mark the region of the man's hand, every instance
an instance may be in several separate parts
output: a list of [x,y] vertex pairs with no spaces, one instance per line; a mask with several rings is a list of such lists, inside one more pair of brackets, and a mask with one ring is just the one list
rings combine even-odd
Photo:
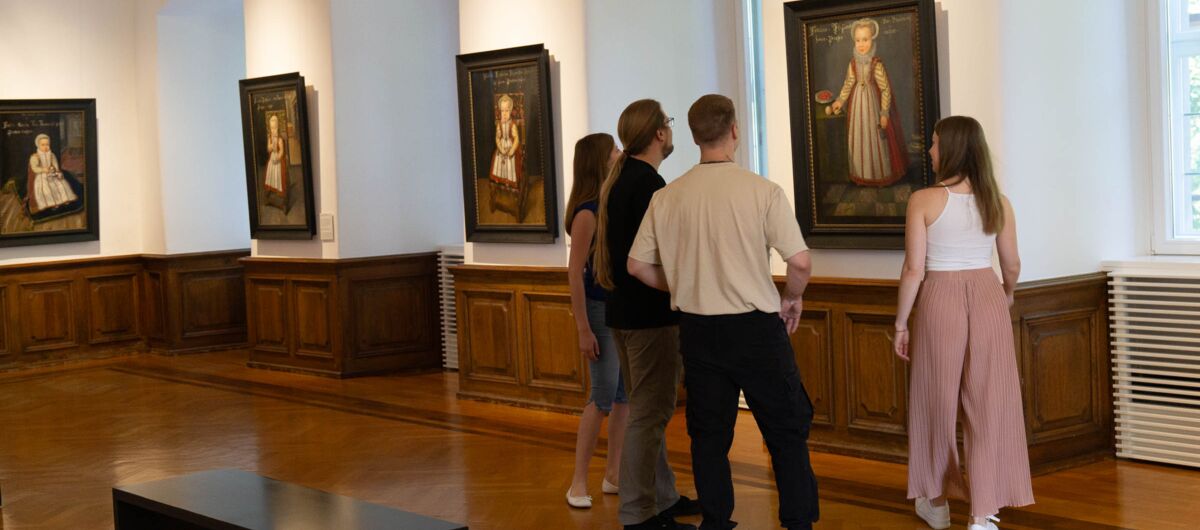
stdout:
[[784,322],[789,335],[793,334],[798,327],[799,321],[802,315],[803,303],[802,298],[797,297],[795,298],[786,298],[782,299],[781,304],[780,318]]

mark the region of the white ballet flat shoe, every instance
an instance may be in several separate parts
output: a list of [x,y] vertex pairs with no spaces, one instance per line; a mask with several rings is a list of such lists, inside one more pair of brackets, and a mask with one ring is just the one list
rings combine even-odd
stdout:
[[998,517],[992,516],[988,516],[986,519],[985,524],[970,524],[968,530],[999,530],[995,523],[1000,521]]
[[570,489],[567,490],[566,497],[566,501],[570,507],[582,509],[588,509],[592,507],[592,497],[588,495],[580,496],[574,496],[570,495]]
[[935,506],[926,498],[917,498],[915,501],[915,510],[918,516],[928,524],[932,528],[936,530],[943,530],[951,527],[951,523],[948,502],[940,506]]
[[605,478],[602,483],[602,492],[605,494],[619,494],[619,486],[611,483]]

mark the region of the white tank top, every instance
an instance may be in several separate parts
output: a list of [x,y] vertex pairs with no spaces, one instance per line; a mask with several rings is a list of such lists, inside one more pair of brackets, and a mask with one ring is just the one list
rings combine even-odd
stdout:
[[953,271],[992,268],[992,256],[996,235],[984,233],[982,220],[973,193],[954,193],[945,188],[948,196],[946,206],[940,215],[927,229],[926,271]]

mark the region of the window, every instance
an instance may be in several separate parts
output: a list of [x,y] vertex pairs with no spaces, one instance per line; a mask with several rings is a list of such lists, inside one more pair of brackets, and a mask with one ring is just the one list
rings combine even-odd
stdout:
[[1165,89],[1159,91],[1163,96],[1163,122],[1160,130],[1164,141],[1159,142],[1161,166],[1155,186],[1155,254],[1200,253],[1200,0],[1159,0],[1158,13],[1150,18],[1158,27],[1163,47],[1159,50],[1164,64],[1161,81]]
[[763,176],[767,169],[766,133],[765,128],[765,86],[763,62],[762,5],[762,0],[742,0],[741,33],[744,37],[744,75],[746,80],[745,93],[746,104],[749,116],[745,121],[743,133],[746,137],[750,155],[750,169]]

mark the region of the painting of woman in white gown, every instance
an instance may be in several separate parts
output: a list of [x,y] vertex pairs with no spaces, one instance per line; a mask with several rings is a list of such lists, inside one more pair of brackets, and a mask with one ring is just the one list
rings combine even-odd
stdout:
[[0,247],[22,245],[94,240],[98,237],[96,206],[94,100],[28,100],[24,101],[0,101]]
[[876,55],[876,39],[880,31],[879,23],[870,17],[856,20],[851,26],[850,33],[853,38],[853,56],[847,68],[845,80],[837,98],[826,110],[826,115],[840,115],[845,108],[846,114],[849,179],[858,185],[880,187],[891,185],[903,177],[908,165],[908,154],[903,143],[903,125],[898,116],[889,75],[882,59]]
[[792,117],[793,167],[798,219],[807,239],[818,248],[903,248],[904,218],[910,194],[932,183],[933,174],[927,154],[932,128],[938,117],[936,48],[932,0],[877,0],[809,0],[785,3],[790,105]]

